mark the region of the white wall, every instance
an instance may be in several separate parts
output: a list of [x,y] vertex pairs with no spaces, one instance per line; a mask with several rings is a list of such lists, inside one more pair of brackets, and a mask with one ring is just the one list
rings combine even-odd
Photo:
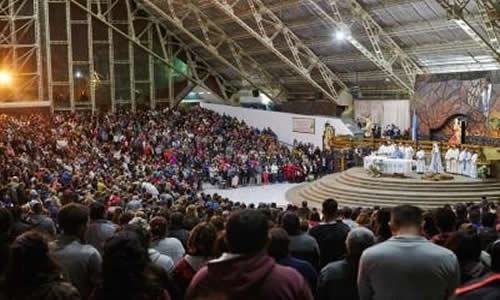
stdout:
[[[269,127],[277,134],[280,141],[293,145],[294,138],[299,142],[310,143],[322,148],[322,141],[323,131],[327,122],[335,128],[337,135],[352,135],[351,131],[346,127],[341,119],[315,116],[310,116],[295,114],[268,111],[244,108],[232,106],[205,103],[201,103],[201,107],[245,121],[247,125],[261,129]],[[315,134],[306,134],[293,132],[293,117],[315,118]]]
[[384,129],[387,124],[394,124],[400,128],[403,131],[411,127],[410,102],[409,100],[356,100],[354,104],[355,118],[358,118],[359,116],[368,117],[375,123],[381,125]]

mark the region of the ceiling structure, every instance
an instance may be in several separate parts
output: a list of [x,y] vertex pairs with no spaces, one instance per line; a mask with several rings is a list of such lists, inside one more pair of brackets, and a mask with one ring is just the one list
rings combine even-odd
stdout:
[[[141,5],[163,23],[194,52],[232,83],[240,87],[257,88],[273,98],[281,101],[292,100],[327,99],[335,101],[341,92],[359,86],[364,97],[404,98],[412,95],[416,74],[500,70],[500,5],[497,0],[226,0],[137,0]],[[343,33],[342,39],[338,39],[338,31]]]

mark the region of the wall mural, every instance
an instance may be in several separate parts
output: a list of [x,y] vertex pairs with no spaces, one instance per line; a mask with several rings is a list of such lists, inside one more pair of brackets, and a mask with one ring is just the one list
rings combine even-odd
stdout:
[[466,143],[488,143],[492,140],[500,139],[500,82],[492,73],[483,72],[479,73],[464,73],[440,75],[423,75],[418,77],[415,89],[415,95],[412,100],[412,112],[415,108],[419,122],[419,138],[424,139],[434,139],[443,140],[450,137],[453,133],[453,127],[457,119],[466,123]]

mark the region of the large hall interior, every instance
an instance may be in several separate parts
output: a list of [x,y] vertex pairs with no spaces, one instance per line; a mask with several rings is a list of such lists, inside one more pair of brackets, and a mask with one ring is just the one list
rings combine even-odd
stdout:
[[500,2],[496,0],[0,0],[0,300],[48,299],[67,300],[181,300],[240,299],[307,300],[387,300],[500,299],[500,27]]

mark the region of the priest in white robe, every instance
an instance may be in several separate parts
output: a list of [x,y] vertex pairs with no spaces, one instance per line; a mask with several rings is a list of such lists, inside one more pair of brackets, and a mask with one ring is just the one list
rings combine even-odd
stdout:
[[396,146],[390,142],[389,141],[389,145],[386,147],[387,151],[387,156],[392,157],[392,156],[396,150]]
[[474,152],[473,154],[472,152],[470,163],[470,177],[473,178],[477,178],[478,176],[478,166],[477,168],[478,158],[479,157],[478,153]]
[[413,158],[415,154],[414,150],[411,145],[407,145],[409,146],[405,147],[404,151],[405,155],[404,154],[404,159],[409,160],[413,160]]
[[416,154],[416,170],[418,174],[422,174],[425,173],[425,151],[422,149],[420,149]]
[[466,153],[466,161],[465,172],[465,176],[471,177],[471,164],[472,154],[471,152],[467,150]]
[[459,167],[458,174],[463,175],[465,176],[466,166],[467,163],[466,158],[467,156],[465,148],[460,152],[458,161],[459,163]]
[[452,173],[451,160],[452,162],[453,153],[454,149],[453,148],[449,148],[445,155],[445,161],[446,167],[445,171],[448,173]]
[[377,152],[378,155],[386,155],[387,153],[387,146],[384,144],[382,144],[379,148]]
[[433,149],[431,155],[432,155],[431,164],[429,167],[429,171],[433,173],[441,173],[443,170],[442,164],[441,155],[439,147],[435,142],[433,145]]
[[453,146],[453,149],[451,161],[451,173],[458,174],[459,174],[460,169],[459,164],[458,158],[459,160],[460,151],[457,147]]

